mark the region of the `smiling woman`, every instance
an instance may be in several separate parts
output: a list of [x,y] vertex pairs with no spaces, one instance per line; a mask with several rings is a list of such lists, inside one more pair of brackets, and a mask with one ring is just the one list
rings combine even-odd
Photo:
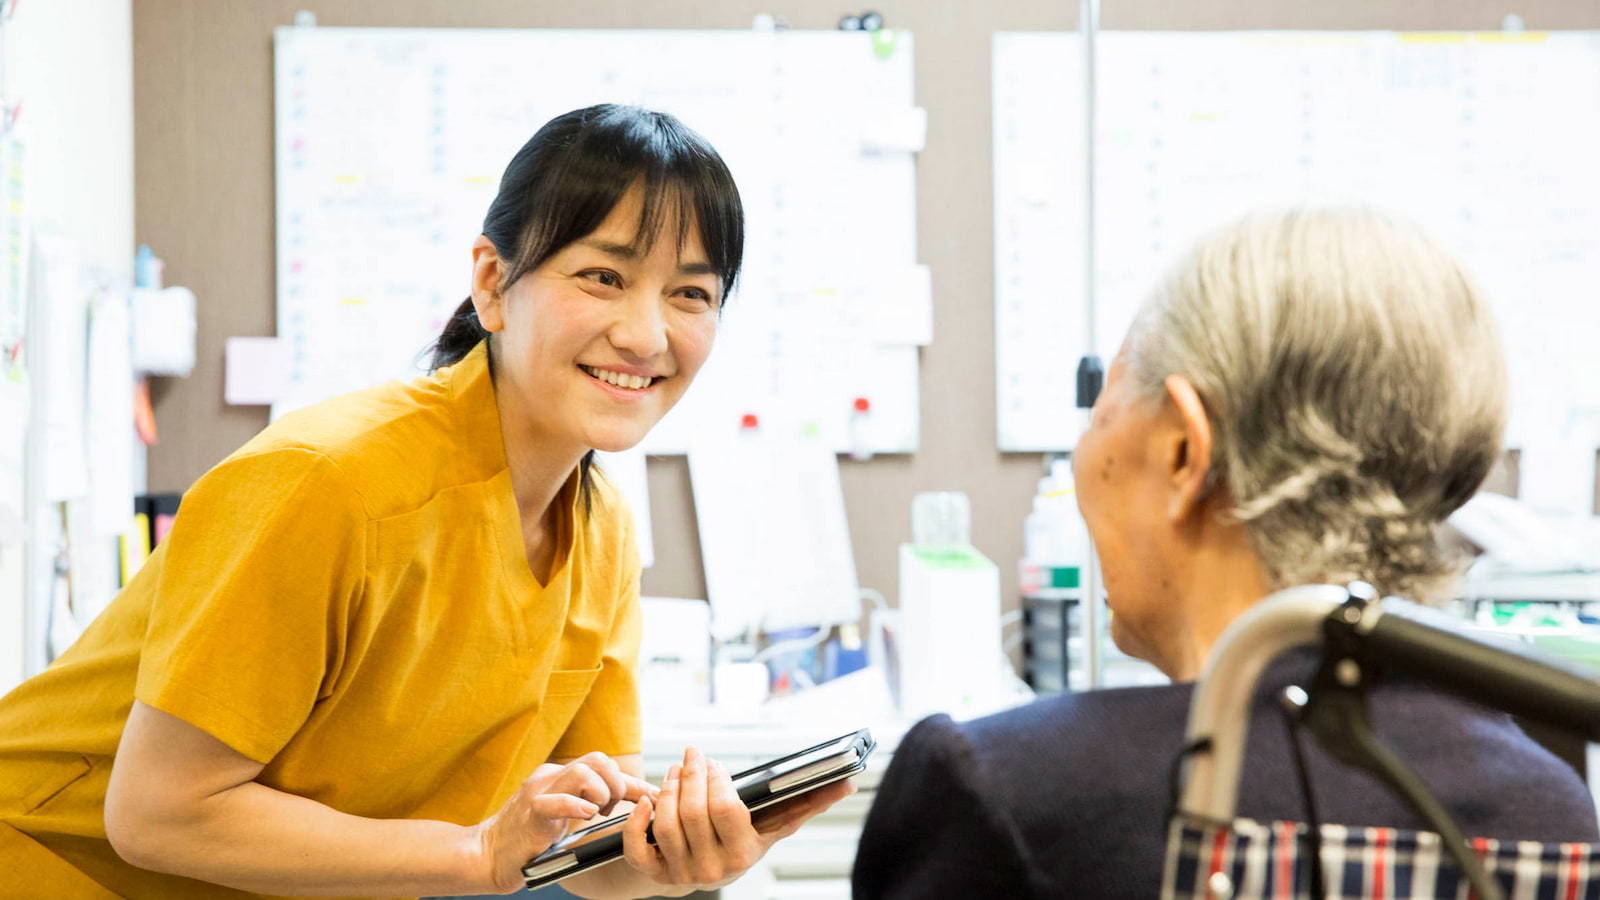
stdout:
[[[732,177],[710,145],[671,116],[630,107],[604,105],[571,112],[550,122],[529,140],[509,163],[474,250],[474,292],[458,308],[434,347],[433,368],[455,363],[492,332],[504,329],[507,310],[501,300],[509,290],[530,300],[510,305],[527,320],[553,321],[533,313],[536,303],[559,304],[562,288],[578,287],[601,298],[624,298],[643,269],[660,268],[675,276],[672,310],[685,316],[711,319],[686,330],[704,338],[704,346],[672,347],[668,352],[686,351],[688,371],[664,373],[649,368],[669,361],[639,359],[640,350],[660,357],[647,335],[633,335],[630,341],[645,341],[618,350],[634,359],[573,359],[594,378],[624,390],[638,390],[636,379],[651,378],[650,389],[670,379],[673,383],[655,399],[656,420],[679,399],[708,353],[716,315],[736,282],[743,251],[743,211]],[[528,350],[542,336],[517,329],[489,343],[496,378],[521,378],[517,385],[548,401],[547,388],[562,389],[532,372],[506,373],[499,359]],[[634,445],[643,435],[642,430],[624,445],[591,443],[579,466],[586,506],[593,449],[610,450]]]
[[668,115],[603,105],[565,114],[541,129],[513,159],[472,251],[471,293],[438,340],[430,376],[357,392],[284,416],[201,478],[189,491],[167,540],[118,598],[51,667],[0,700],[0,896],[79,897],[409,896],[508,892],[521,886],[523,865],[579,821],[637,802],[625,832],[627,861],[569,879],[568,888],[591,897],[633,897],[721,884],[750,867],[771,845],[850,790],[841,782],[753,822],[721,766],[690,748],[659,789],[642,781],[636,667],[640,636],[639,563],[628,512],[591,453],[632,447],[684,393],[711,349],[720,307],[739,274],[744,217],[731,175],[710,146]]

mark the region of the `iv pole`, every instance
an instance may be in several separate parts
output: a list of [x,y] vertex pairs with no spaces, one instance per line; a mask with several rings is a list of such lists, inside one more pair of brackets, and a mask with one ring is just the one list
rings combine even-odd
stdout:
[[[1103,385],[1104,371],[1096,349],[1095,157],[1096,143],[1096,81],[1095,40],[1098,28],[1099,0],[1080,0],[1079,26],[1083,39],[1084,108],[1083,183],[1084,208],[1083,307],[1085,314],[1085,354],[1080,361],[1077,376],[1077,406],[1084,411],[1081,424],[1086,428],[1089,412]],[[1090,537],[1080,604],[1086,685],[1090,689],[1101,688],[1103,680],[1101,644],[1102,627],[1100,575],[1097,556]]]

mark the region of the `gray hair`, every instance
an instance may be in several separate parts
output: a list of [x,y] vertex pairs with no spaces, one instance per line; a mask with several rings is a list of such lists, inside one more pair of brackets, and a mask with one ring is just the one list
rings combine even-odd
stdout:
[[1438,541],[1437,525],[1474,493],[1499,456],[1506,417],[1505,366],[1492,313],[1455,258],[1412,226],[1368,210],[1298,210],[1248,218],[1206,238],[1176,267],[1140,310],[1128,340],[1130,372],[1147,394],[1157,395],[1169,373],[1191,380],[1206,407],[1214,432],[1210,488],[1227,490],[1234,518],[1244,522],[1274,589],[1309,582],[1368,581],[1383,591],[1422,601],[1441,600],[1462,566]]

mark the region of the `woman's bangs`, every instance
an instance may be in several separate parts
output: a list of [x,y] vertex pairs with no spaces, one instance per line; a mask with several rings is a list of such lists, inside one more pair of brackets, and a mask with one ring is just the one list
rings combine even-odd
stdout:
[[731,291],[737,278],[742,252],[742,209],[729,181],[725,187],[707,173],[691,170],[687,172],[648,171],[642,174],[644,191],[638,228],[633,247],[643,253],[648,253],[662,236],[673,236],[680,255],[687,244],[691,230],[695,232],[710,264],[721,281],[725,295]]

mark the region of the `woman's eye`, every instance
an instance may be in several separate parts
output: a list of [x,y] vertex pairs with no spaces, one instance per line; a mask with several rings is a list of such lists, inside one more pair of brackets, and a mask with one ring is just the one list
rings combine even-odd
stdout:
[[684,292],[685,296],[710,304],[714,301],[708,292],[698,288],[687,288]]
[[603,270],[585,272],[583,276],[609,287],[619,287],[621,284],[621,278],[614,272]]

